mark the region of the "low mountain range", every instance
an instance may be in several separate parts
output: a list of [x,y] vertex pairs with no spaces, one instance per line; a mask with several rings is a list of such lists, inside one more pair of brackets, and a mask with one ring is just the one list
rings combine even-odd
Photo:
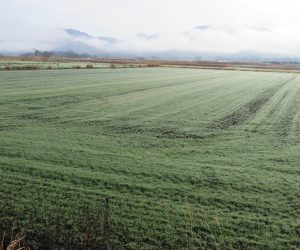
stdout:
[[[215,53],[201,52],[186,50],[149,51],[119,50],[113,48],[121,42],[118,38],[103,36],[93,36],[85,32],[75,29],[63,29],[64,38],[52,44],[53,50],[59,53],[70,51],[74,53],[100,57],[136,58],[173,60],[196,60],[219,61],[237,61],[260,62],[291,62],[300,63],[300,58],[296,57],[291,57],[279,54],[261,53],[254,51],[242,51],[238,53],[224,54],[226,53]],[[159,38],[159,34],[152,34],[138,33],[135,38],[150,41]],[[194,28],[201,31],[210,29],[210,26],[198,26]],[[3,55],[7,54],[16,55],[19,53],[10,53],[6,51],[0,51]],[[23,51],[21,54],[31,53],[28,51]]]

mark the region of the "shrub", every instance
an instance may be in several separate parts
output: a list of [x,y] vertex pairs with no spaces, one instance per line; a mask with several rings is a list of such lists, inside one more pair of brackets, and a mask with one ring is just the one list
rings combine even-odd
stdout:
[[111,69],[115,69],[116,67],[114,63],[111,63],[109,67]]
[[80,69],[82,67],[79,65],[74,65],[73,64],[72,69]]
[[160,63],[154,62],[150,63],[149,64],[148,62],[147,67],[160,67],[161,66]]
[[6,65],[4,68],[4,70],[11,70],[12,69],[11,66]]
[[4,70],[35,70],[39,69],[39,66],[37,65],[31,65],[15,66],[8,66],[8,65],[4,67]]
[[88,69],[93,69],[95,67],[91,64],[87,64],[86,67]]
[[35,70],[39,69],[39,66],[37,65],[24,65],[26,66],[21,66],[20,69],[23,70]]

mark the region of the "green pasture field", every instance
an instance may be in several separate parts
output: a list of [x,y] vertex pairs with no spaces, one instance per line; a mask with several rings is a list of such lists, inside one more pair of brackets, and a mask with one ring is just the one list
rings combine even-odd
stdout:
[[[300,75],[288,73],[273,73],[171,68],[126,68],[110,69],[103,69],[16,71],[0,71],[0,232],[26,229],[23,233],[36,249],[83,249],[92,241],[102,243],[102,249],[300,249]],[[99,211],[102,223],[96,236],[87,233],[97,231],[96,226],[88,226],[78,216],[85,205],[93,211]]]

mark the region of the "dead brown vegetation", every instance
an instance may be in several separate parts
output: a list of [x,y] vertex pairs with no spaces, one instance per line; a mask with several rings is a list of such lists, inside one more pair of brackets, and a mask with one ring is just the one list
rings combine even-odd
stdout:
[[[111,58],[68,58],[54,57],[50,57],[46,60],[49,62],[64,63],[80,62],[91,63],[107,63],[111,65],[117,66],[121,65],[124,67],[157,67],[161,66],[168,67],[180,67],[212,69],[217,69],[250,71],[279,72],[289,72],[300,73],[300,64],[271,63],[251,62],[229,62],[207,61],[187,61],[165,60],[157,60],[135,59]],[[9,60],[32,61],[41,61],[41,58],[36,56],[29,56],[25,57],[4,57],[0,60]],[[7,67],[6,70],[12,70],[12,67]],[[79,68],[78,66],[74,66],[75,69]]]

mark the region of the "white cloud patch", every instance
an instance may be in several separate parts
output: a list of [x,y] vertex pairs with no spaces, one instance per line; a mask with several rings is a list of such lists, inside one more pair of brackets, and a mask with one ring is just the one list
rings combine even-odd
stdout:
[[159,34],[150,34],[138,33],[137,36],[139,38],[147,40],[153,40],[158,38],[159,36]]
[[[104,50],[158,51],[171,50],[183,50],[205,52],[235,53],[244,50],[300,56],[300,16],[298,12],[300,8],[300,2],[296,0],[228,0],[224,1],[218,0],[126,0],[75,0],[0,0],[0,50],[19,51],[30,50],[34,48],[41,49],[55,49],[58,43],[62,43],[73,39]],[[94,38],[72,38],[62,30],[69,27],[91,34]]]

